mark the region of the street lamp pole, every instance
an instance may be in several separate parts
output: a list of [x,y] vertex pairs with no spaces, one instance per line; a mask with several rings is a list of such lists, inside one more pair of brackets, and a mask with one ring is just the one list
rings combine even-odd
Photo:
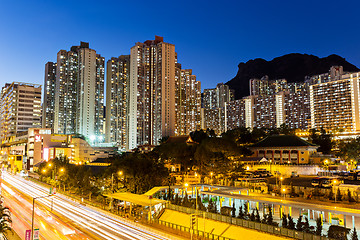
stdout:
[[32,216],[31,236],[31,240],[35,239],[34,238],[34,225],[35,209],[35,200],[37,199],[49,197],[53,196],[51,195],[45,195],[47,196],[34,197],[33,200]]

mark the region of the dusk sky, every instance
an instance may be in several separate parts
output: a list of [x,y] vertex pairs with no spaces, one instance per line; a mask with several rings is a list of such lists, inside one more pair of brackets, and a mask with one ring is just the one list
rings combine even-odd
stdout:
[[269,60],[282,55],[295,52],[311,54],[323,57],[336,53],[360,68],[360,22],[359,17],[360,1],[267,1],[153,1],[50,1],[0,0],[0,88],[6,83],[16,81],[43,84],[44,78],[44,66],[47,61],[56,61],[56,54],[61,49],[69,50],[71,46],[78,45],[80,41],[90,42],[90,48],[94,49],[108,60],[112,57],[130,53],[130,48],[137,42],[153,39],[155,35],[163,36],[165,42],[173,43],[178,54],[178,59],[184,68],[192,68],[203,88],[214,88],[218,82],[226,82],[236,75],[238,63],[257,58]]

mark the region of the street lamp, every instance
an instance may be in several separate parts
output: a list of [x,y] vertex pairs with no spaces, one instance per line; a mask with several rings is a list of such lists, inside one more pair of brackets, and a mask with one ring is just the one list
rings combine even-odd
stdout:
[[[111,186],[112,192],[114,191],[113,186],[113,182],[114,174],[113,172],[111,176],[111,180],[112,188]],[[123,171],[118,171],[120,172],[117,172],[119,176],[122,176],[123,175]]]
[[284,188],[282,188],[282,191],[284,195],[284,199],[285,201],[285,197],[286,189]]
[[212,176],[213,178],[213,172],[210,172],[211,178],[211,185],[213,185],[213,181]]
[[335,188],[336,190],[335,185],[336,183],[337,185],[337,180],[333,180],[332,188],[333,188],[335,198],[334,196],[334,198],[335,204],[336,202],[336,198],[337,194]]

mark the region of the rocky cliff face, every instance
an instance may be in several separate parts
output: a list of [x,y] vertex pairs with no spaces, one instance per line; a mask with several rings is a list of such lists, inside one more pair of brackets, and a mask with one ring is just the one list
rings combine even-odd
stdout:
[[238,65],[238,72],[236,76],[228,82],[226,83],[230,88],[235,90],[235,97],[238,99],[249,95],[249,80],[252,78],[260,78],[268,74],[270,80],[286,78],[288,82],[300,82],[304,80],[305,76],[310,76],[328,72],[331,66],[343,66],[344,72],[351,72],[360,71],[357,67],[347,61],[343,58],[335,54],[322,58],[312,55],[293,53],[278,57],[270,61],[267,61],[263,59],[258,59],[250,60],[244,64],[243,62]]

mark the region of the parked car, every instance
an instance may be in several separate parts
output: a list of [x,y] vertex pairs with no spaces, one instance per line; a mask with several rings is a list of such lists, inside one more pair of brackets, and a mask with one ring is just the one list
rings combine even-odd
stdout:
[[298,173],[296,171],[292,171],[291,174],[290,178],[291,176],[291,178],[295,177],[299,177]]
[[342,180],[338,178],[328,177],[316,177],[314,178],[313,179],[311,185],[315,187],[325,188],[329,188],[333,186],[334,184],[336,185],[338,185],[344,182]]

